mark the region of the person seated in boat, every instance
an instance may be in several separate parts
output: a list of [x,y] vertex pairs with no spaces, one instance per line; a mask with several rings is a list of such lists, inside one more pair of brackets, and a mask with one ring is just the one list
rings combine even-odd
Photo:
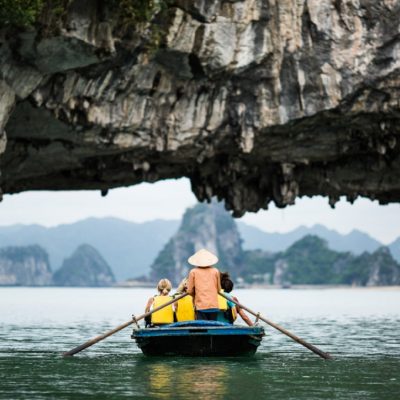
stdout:
[[[177,322],[190,321],[195,319],[195,312],[194,307],[193,300],[192,296],[188,295],[174,303],[175,313],[175,318]],[[179,285],[176,292],[173,297],[178,296],[187,292],[187,286],[188,278],[184,278]]]
[[220,276],[219,270],[213,266],[218,262],[218,257],[205,249],[201,249],[188,259],[188,263],[195,267],[189,273],[187,287],[187,292],[193,297],[196,311],[196,319],[201,320],[216,320],[219,311],[218,304],[218,293],[221,289]]
[[[146,313],[153,309],[158,307],[164,304],[173,299],[169,294],[172,288],[171,282],[167,279],[161,279],[157,285],[157,289],[159,294],[152,297],[148,300],[145,310]],[[167,306],[162,309],[151,314],[150,316],[146,317],[146,327],[152,326],[156,326],[173,323],[174,321],[174,312],[172,304]]]
[[[217,320],[219,321],[233,324],[236,319],[238,314],[248,326],[254,326],[250,319],[244,311],[234,303],[228,300],[221,296],[219,296],[219,306],[220,310],[218,314]],[[238,299],[230,294],[233,289],[234,285],[233,281],[229,278],[229,273],[225,272],[221,274],[221,285],[223,293],[237,302],[239,302]]]
[[[217,321],[233,324],[237,317],[236,304],[222,296],[218,296],[219,311],[217,317]],[[230,297],[226,291],[226,287],[229,291],[229,284],[228,280],[230,280],[229,273],[225,272],[220,272],[221,282],[221,288],[222,288],[220,292]]]

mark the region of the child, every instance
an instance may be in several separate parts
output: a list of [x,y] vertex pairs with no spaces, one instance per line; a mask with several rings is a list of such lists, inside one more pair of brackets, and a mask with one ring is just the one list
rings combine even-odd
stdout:
[[[146,313],[153,309],[158,307],[172,300],[174,298],[168,294],[172,288],[171,282],[167,279],[161,279],[157,285],[157,289],[159,294],[152,297],[148,300],[145,310]],[[156,326],[173,323],[174,321],[174,313],[173,309],[172,305],[167,306],[160,310],[153,313],[148,317],[146,317],[146,327],[151,326]]]
[[[190,321],[195,319],[195,313],[194,309],[193,298],[189,295],[179,300],[175,304],[175,309],[176,321],[179,322],[186,321]],[[178,287],[177,292],[173,297],[183,294],[187,292],[187,278],[184,278],[181,282]]]
[[[224,322],[233,323],[236,315],[236,313],[240,315],[244,322],[249,326],[253,326],[253,324],[245,312],[231,301],[227,301],[227,305],[229,306],[228,312],[232,312],[232,318],[227,318],[227,314],[220,311],[218,320]],[[229,297],[238,302],[238,299],[230,294],[233,289],[234,285],[232,281],[229,277],[229,273],[221,273],[221,286],[225,294]]]

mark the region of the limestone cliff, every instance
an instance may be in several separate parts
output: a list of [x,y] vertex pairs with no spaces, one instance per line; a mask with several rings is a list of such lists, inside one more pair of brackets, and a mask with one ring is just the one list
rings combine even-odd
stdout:
[[370,286],[395,285],[400,285],[400,264],[394,260],[389,249],[385,247],[382,247],[372,254],[364,253],[357,261],[358,270],[364,270],[365,272],[353,277],[352,283]]
[[400,38],[399,34],[400,0],[175,0],[153,1],[143,20],[121,18],[125,13],[135,15],[135,1],[71,0],[53,30],[50,16],[45,15],[26,30],[4,25],[0,32],[0,150],[1,188],[5,194],[35,189],[100,189],[104,195],[109,188],[184,176],[191,178],[193,191],[200,201],[217,195],[236,216],[263,208],[273,201],[280,207],[293,203],[297,196],[328,195],[332,206],[342,194],[352,201],[360,195],[386,203],[400,201]]
[[96,249],[88,244],[79,246],[76,250],[70,257],[65,259],[60,269],[55,272],[53,278],[54,284],[57,286],[63,286],[96,287],[109,286],[115,282],[115,279],[112,270]]
[[296,242],[285,251],[273,254],[259,251],[245,251],[245,262],[244,277],[246,281],[272,283],[277,285],[296,284],[344,284],[358,286],[375,286],[400,285],[400,264],[394,260],[388,248],[382,247],[372,253],[364,252],[360,257],[348,252],[340,252],[329,249],[326,241],[316,236],[308,235]]
[[218,256],[219,260],[217,267],[222,271],[228,270],[234,278],[239,275],[243,265],[243,253],[241,245],[241,240],[236,225],[232,218],[224,209],[222,205],[212,201],[211,205],[200,204],[186,211],[183,217],[181,225],[178,231],[170,240],[159,254],[151,267],[151,276],[152,280],[157,281],[162,278],[168,278],[176,285],[180,280],[187,275],[189,270],[192,266],[187,263],[187,259],[195,252],[201,248],[205,248]]
[[49,263],[48,256],[45,250],[39,246],[33,245],[34,246],[16,247],[7,247],[0,250],[0,285],[15,286],[44,286],[52,284],[52,272]]

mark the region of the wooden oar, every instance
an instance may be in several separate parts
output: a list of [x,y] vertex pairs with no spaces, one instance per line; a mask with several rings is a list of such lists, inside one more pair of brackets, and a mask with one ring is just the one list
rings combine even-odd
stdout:
[[83,344],[76,347],[71,350],[64,353],[63,355],[64,357],[71,356],[89,347],[110,336],[119,331],[136,322],[149,316],[153,313],[162,309],[172,304],[182,298],[188,295],[188,292],[183,294],[176,297],[170,301],[158,307],[157,307],[150,311],[137,317],[132,318],[132,320],[126,322],[111,330],[88,341]]
[[332,359],[331,355],[322,351],[316,347],[291,333],[282,327],[267,319],[263,317],[258,313],[256,313],[245,306],[236,301],[232,298],[223,293],[219,293],[219,295],[234,303],[239,307],[245,310],[279,331],[286,335],[298,343],[304,346],[315,353],[321,357],[325,359]]

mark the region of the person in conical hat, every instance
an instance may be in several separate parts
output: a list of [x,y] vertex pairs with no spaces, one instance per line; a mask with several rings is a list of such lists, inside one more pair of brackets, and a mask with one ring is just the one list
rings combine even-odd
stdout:
[[194,254],[188,259],[188,263],[195,267],[189,273],[187,288],[187,292],[193,297],[196,310],[196,319],[207,320],[216,320],[219,312],[218,303],[218,294],[221,289],[220,276],[219,270],[213,266],[219,261],[217,256],[205,249],[201,249]]

